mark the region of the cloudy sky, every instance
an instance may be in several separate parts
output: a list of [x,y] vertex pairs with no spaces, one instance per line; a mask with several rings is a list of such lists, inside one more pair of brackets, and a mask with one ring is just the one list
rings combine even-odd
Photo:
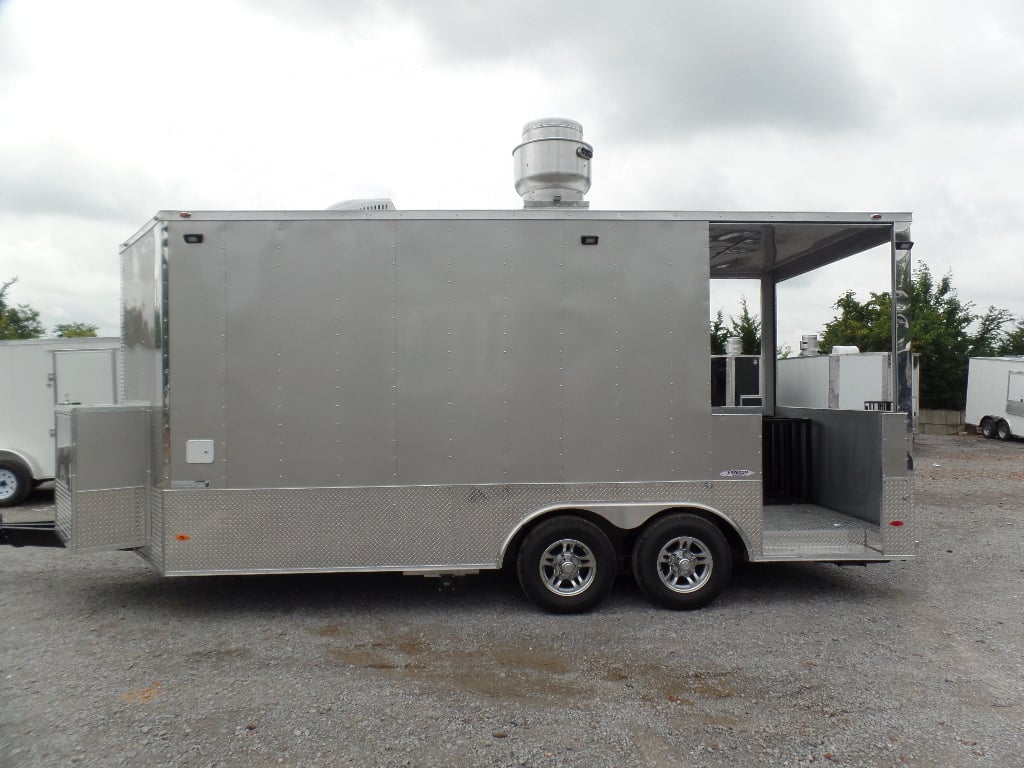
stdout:
[[[311,0],[180,0],[172,4],[132,0],[0,0],[0,279],[20,278],[8,298],[38,308],[47,327],[72,320],[97,324],[102,334],[118,335],[118,246],[160,209],[320,209],[342,199],[387,196],[401,209],[520,208],[512,182],[512,150],[526,121],[553,114],[578,119],[595,151],[592,209],[806,211],[913,211],[914,257],[940,274],[951,269],[962,299],[1024,315],[1022,226],[1024,190],[1017,177],[1024,163],[1024,5],[1017,0],[861,0],[857,2],[700,0],[663,2]],[[780,341],[796,347],[800,333],[819,331],[841,291],[888,290],[885,256],[871,253],[818,279],[785,287],[796,308],[781,318]],[[757,300],[756,287],[731,284],[715,292],[711,303],[732,312],[739,294]]]

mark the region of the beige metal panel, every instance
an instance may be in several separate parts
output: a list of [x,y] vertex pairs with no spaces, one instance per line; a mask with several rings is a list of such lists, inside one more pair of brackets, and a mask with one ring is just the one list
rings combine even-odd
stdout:
[[[184,221],[168,223],[167,322],[170,332],[167,339],[169,418],[170,450],[170,481],[206,482],[211,487],[224,487],[226,482],[226,453],[225,332],[224,299],[227,281],[225,232],[223,225],[213,222]],[[186,464],[185,442],[205,438],[214,442],[214,462],[207,464]],[[185,238],[202,237],[202,243],[188,243]]]
[[[708,360],[704,336],[685,333],[707,323],[707,225],[703,222],[464,221],[440,216],[432,221],[181,221],[168,224],[169,395],[172,483],[232,487],[325,487],[337,485],[681,479],[706,470]],[[185,445],[188,440],[214,440],[212,464],[186,463]],[[597,235],[597,246],[582,246],[581,235]],[[185,243],[185,235],[202,235],[202,243]]]
[[121,252],[122,328],[123,359],[122,390],[123,400],[161,404],[163,396],[162,325],[163,276],[162,269],[163,232],[161,224],[154,222],[142,230]]
[[396,378],[394,391],[397,482],[415,484],[456,482],[474,470],[483,482],[481,471],[498,473],[497,462],[490,466],[497,434],[492,421],[489,440],[467,456],[469,434],[459,430],[472,427],[472,413],[481,396],[473,390],[481,390],[493,400],[495,367],[487,364],[498,343],[493,311],[489,311],[495,286],[492,255],[497,246],[494,240],[495,229],[486,222],[423,221],[402,223],[397,230],[397,258],[394,313],[395,321]]
[[322,415],[331,430],[324,451],[330,462],[335,484],[375,483],[384,484],[396,482],[395,387],[396,352],[395,343],[395,234],[393,225],[366,224],[331,225],[330,234],[333,283],[322,285],[313,300],[324,300],[333,327],[325,326],[322,338],[327,357],[324,361],[325,384],[318,391],[325,399],[329,412]]
[[147,485],[148,478],[148,452],[146,444],[149,434],[149,414],[145,408],[117,406],[94,406],[73,409],[72,431],[74,446],[72,465],[74,469],[75,481],[73,488],[75,492]]
[[[707,466],[706,442],[710,431],[710,368],[706,335],[691,332],[707,325],[708,305],[707,225],[702,222],[620,222],[601,224],[566,222],[564,252],[564,371],[565,383],[564,446],[565,480],[575,482],[599,480],[646,481],[701,477]],[[597,245],[582,245],[582,236],[599,236]]]
[[741,483],[746,487],[755,489],[748,496],[738,497],[729,508],[729,513],[743,524],[742,534],[748,546],[750,555],[753,559],[761,554],[762,546],[763,477],[762,458],[762,419],[760,414],[725,413],[713,415],[710,420],[711,435],[707,449],[707,455],[710,465],[706,480],[715,481],[716,488],[724,488],[723,483]]
[[500,359],[497,364],[501,372],[502,390],[496,405],[501,414],[501,445],[497,452],[502,474],[491,478],[504,483],[516,481],[560,482],[563,477],[562,445],[564,396],[562,318],[562,277],[559,256],[563,235],[561,222],[548,222],[543,228],[501,225],[500,312]]
[[398,226],[396,419],[399,483],[482,483],[504,481],[553,481],[561,478],[561,304],[559,252],[562,232],[558,222],[498,222],[441,220],[405,222]]
[[390,224],[352,222],[343,227],[329,221],[317,222],[234,222],[227,225],[227,282],[224,303],[226,342],[226,377],[225,381],[227,482],[231,487],[322,486],[357,482],[394,483],[393,401],[394,361],[394,293],[393,232]]

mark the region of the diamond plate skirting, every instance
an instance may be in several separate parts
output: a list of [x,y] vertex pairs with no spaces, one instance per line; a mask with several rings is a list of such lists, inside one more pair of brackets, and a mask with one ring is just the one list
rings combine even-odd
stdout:
[[[914,556],[918,536],[913,513],[913,477],[884,478],[883,485],[882,535],[884,554],[893,557]],[[891,525],[894,521],[903,525]]]
[[66,483],[58,479],[55,484],[55,525],[56,533],[63,543],[67,545],[72,535],[73,508],[71,491]]
[[[600,505],[643,506],[639,520],[673,506],[696,506],[719,512],[734,524],[753,554],[761,550],[761,482],[729,480],[712,482],[616,483],[563,485],[553,484],[232,490],[162,490],[162,504],[154,501],[154,543],[143,555],[168,575],[214,573],[491,568],[500,566],[504,546],[522,524],[545,509],[578,507],[604,513]],[[157,509],[162,510],[160,526],[156,520]],[[155,540],[162,526],[161,544]]]
[[59,534],[69,550],[80,553],[121,548],[134,548],[143,546],[148,543],[145,515],[146,488],[141,487],[124,488],[76,492],[70,494],[71,518],[70,531],[66,526]]
[[163,532],[163,493],[159,488],[150,487],[148,491],[147,504],[147,514],[149,521],[150,531],[148,541],[148,545],[139,549],[138,554],[157,569],[163,570],[164,545]]

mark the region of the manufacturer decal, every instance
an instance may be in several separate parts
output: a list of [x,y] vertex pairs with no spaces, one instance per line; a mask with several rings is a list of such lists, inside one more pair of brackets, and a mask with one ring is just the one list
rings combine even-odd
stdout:
[[720,472],[720,476],[725,477],[748,477],[754,475],[754,471],[747,469],[728,469]]
[[209,488],[209,481],[201,480],[172,480],[169,486],[173,489],[201,489]]

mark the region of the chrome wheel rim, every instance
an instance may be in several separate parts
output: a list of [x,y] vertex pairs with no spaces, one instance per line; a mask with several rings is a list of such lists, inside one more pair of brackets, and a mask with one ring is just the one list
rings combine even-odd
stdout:
[[711,578],[713,567],[713,558],[709,549],[701,540],[688,536],[680,536],[669,540],[660,550],[657,561],[658,574],[663,584],[673,592],[684,594],[695,592],[705,586]]
[[596,559],[591,549],[578,539],[558,539],[545,549],[540,559],[539,568],[542,582],[549,591],[561,597],[571,597],[581,594],[591,586],[596,576],[597,568]]
[[12,471],[4,468],[0,468],[0,501],[4,501],[12,498],[17,491],[17,478]]

